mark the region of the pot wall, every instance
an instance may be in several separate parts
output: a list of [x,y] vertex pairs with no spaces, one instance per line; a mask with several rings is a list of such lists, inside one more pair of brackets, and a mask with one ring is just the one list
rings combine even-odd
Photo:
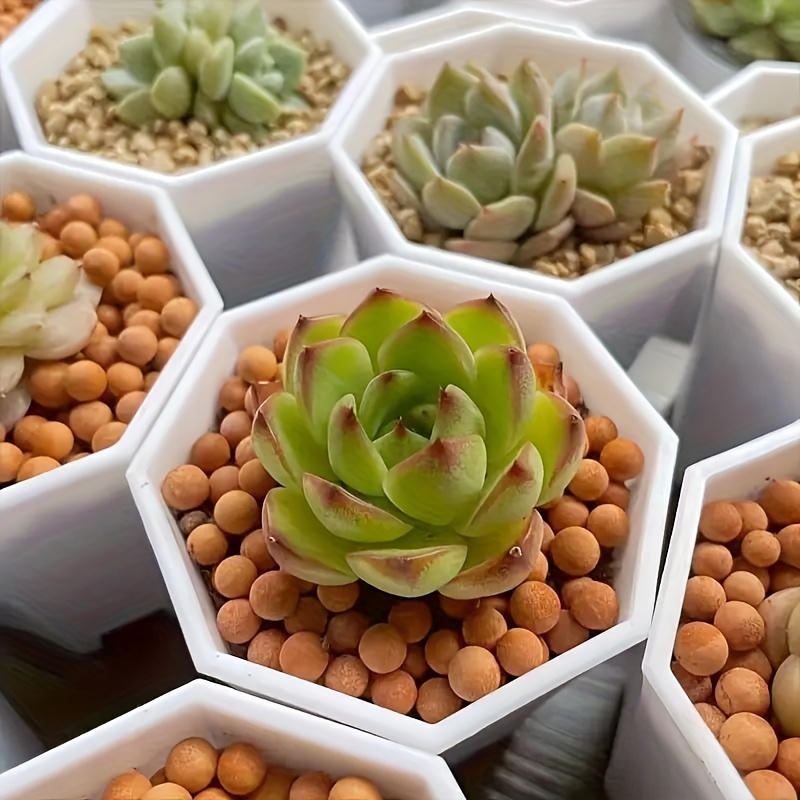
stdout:
[[0,694],[0,774],[40,754],[43,749],[42,745],[12,708],[4,697]]

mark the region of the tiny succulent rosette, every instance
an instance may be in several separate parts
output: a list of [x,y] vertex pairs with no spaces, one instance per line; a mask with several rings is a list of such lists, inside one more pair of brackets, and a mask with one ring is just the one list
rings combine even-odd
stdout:
[[765,623],[765,639],[761,648],[776,671],[773,678],[771,691],[772,709],[784,733],[790,737],[800,737],[800,587],[791,587],[773,593],[762,602],[758,610]]
[[64,255],[41,260],[43,235],[35,225],[0,222],[0,424],[8,430],[24,415],[31,400],[23,385],[26,358],[38,360],[59,360],[75,354],[87,343],[97,323],[96,309],[102,291],[86,279],[78,262]]
[[649,211],[667,206],[683,110],[667,110],[649,86],[630,97],[616,68],[588,75],[586,63],[561,74],[551,86],[531,59],[522,61],[507,80],[471,63],[462,69],[447,63],[440,72],[420,111],[396,117],[391,128],[392,170],[389,177],[391,191],[401,206],[415,208],[427,230],[446,234],[445,249],[528,267],[534,259],[557,250],[574,231],[587,242],[615,242],[629,237]]
[[115,115],[128,125],[141,126],[160,120],[196,119],[211,128],[221,126],[233,133],[259,134],[268,131],[289,108],[302,108],[305,102],[296,91],[306,68],[308,53],[269,24],[260,0],[163,0],[152,22],[152,30],[121,42],[119,49],[120,64],[103,74],[103,85],[116,102]]
[[586,443],[583,419],[564,397],[559,370],[531,364],[518,323],[493,296],[457,306],[444,314],[390,291],[377,289],[348,316],[301,317],[289,338],[283,364],[283,389],[266,398],[255,415],[251,440],[256,455],[280,486],[270,490],[263,507],[263,523],[270,553],[281,568],[300,578],[320,585],[343,585],[359,579],[395,596],[416,597],[438,591],[451,598],[470,599],[509,591],[526,579],[540,549],[544,525],[536,508],[560,496],[577,470]]
[[690,0],[697,27],[705,34],[726,40],[729,48],[739,57],[748,60],[800,61],[800,4],[795,0]]

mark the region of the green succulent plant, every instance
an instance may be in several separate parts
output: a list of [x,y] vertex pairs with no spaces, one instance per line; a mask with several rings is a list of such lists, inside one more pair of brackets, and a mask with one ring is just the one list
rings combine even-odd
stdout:
[[0,422],[9,429],[27,409],[27,403],[20,404],[21,393],[18,389],[23,377],[26,359],[59,360],[75,354],[86,344],[97,322],[96,309],[102,291],[83,278],[79,263],[66,256],[61,255],[42,261],[40,257],[43,239],[42,234],[34,225],[0,221]]
[[269,24],[261,3],[256,0],[163,0],[153,19],[152,31],[124,40],[119,47],[120,65],[103,73],[103,83],[110,96],[116,100],[115,113],[122,121],[135,126],[142,126],[157,120],[196,118],[211,127],[221,125],[230,131],[256,134],[267,131],[287,110],[304,106],[305,102],[296,91],[306,68],[308,53]]
[[464,69],[445,64],[429,93],[422,113],[397,118],[392,125],[391,150],[395,166],[389,177],[391,190],[401,204],[416,209],[427,229],[450,232],[444,248],[498,261],[529,266],[531,259],[556,250],[578,225],[593,241],[614,241],[628,236],[649,210],[666,205],[671,183],[661,176],[673,154],[684,111],[666,112],[659,100],[648,88],[629,98],[617,69],[587,77],[586,63],[561,75],[551,86],[531,60],[525,60],[506,81],[477,66],[469,65]]
[[749,60],[779,60],[800,61],[800,2],[796,0],[690,0],[697,25],[706,34],[726,40],[729,47],[737,54]]
[[269,396],[255,414],[252,433],[253,450],[280,486],[271,490],[264,503],[263,522],[270,553],[283,570],[320,585],[341,585],[360,579],[392,595],[419,597],[437,590],[452,598],[475,598],[509,590],[525,580],[540,549],[543,524],[536,507],[560,496],[574,475],[584,452],[585,432],[581,416],[557,391],[556,380],[537,380],[518,325],[504,306],[491,296],[457,306],[444,315],[393,292],[377,289],[348,316],[300,317],[289,339],[283,364],[283,390]]

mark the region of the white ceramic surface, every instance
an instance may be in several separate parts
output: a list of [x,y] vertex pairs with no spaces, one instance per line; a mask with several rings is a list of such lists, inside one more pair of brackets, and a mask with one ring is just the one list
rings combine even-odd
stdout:
[[195,736],[205,737],[219,748],[242,740],[257,746],[271,765],[299,771],[325,771],[335,778],[355,775],[372,780],[385,797],[400,800],[465,800],[462,793],[443,760],[277,704],[198,679],[46,753],[0,777],[0,796],[5,800],[72,800],[77,797],[100,800],[107,781],[126,770],[137,769],[149,776],[163,765],[171,748],[181,740]]
[[173,270],[180,279],[186,294],[197,302],[200,311],[121,440],[112,447],[35,478],[0,490],[0,617],[5,624],[16,625],[50,637],[68,647],[92,648],[102,633],[155,609],[169,605],[124,479],[124,470],[199,348],[211,324],[222,310],[222,301],[167,195],[162,190],[37,160],[21,153],[8,153],[0,157],[0,193],[18,190],[30,193],[41,209],[79,193],[89,193],[101,203],[104,213],[134,228],[160,235],[171,252]]
[[[800,479],[800,420],[790,425],[689,467],[685,472],[667,560],[661,584],[652,628],[643,663],[644,677],[651,685],[662,706],[661,718],[671,718],[689,745],[694,758],[699,760],[725,800],[751,800],[750,793],[713,735],[697,713],[670,670],[673,644],[678,625],[702,508],[708,502],[726,499],[734,500],[754,498],[770,479]],[[679,756],[671,762],[673,772],[681,773],[688,756]],[[660,794],[646,795],[656,800],[678,797],[675,793],[666,793],[666,786]],[[659,756],[666,761],[673,754],[663,751]],[[707,797],[717,799],[713,793]]]
[[[426,44],[407,53],[387,55],[333,140],[333,154],[342,192],[349,205],[362,251],[368,256],[387,251],[423,260],[465,274],[480,275],[498,282],[533,288],[567,297],[623,363],[629,363],[649,337],[663,331],[678,304],[698,305],[705,286],[693,284],[704,267],[714,262],[723,224],[730,173],[737,131],[712,110],[657,56],[636,46],[537,29],[530,19],[494,25],[480,32],[459,35],[454,16],[448,39],[442,29],[437,42]],[[682,237],[570,282],[406,241],[358,166],[373,136],[383,129],[397,85],[408,83],[429,87],[445,60],[463,63],[480,51],[482,64],[493,70],[506,70],[532,53],[550,79],[585,55],[591,68],[598,69],[617,64],[631,89],[655,78],[666,105],[686,108],[683,131],[714,148],[707,184],[698,208],[697,229]]]
[[[128,479],[166,581],[197,671],[233,685],[428,751],[441,752],[482,731],[484,740],[493,736],[488,727],[571,678],[625,650],[646,636],[649,624],[676,447],[674,434],[628,380],[627,376],[564,301],[524,289],[511,289],[471,276],[461,276],[391,256],[386,256],[225,313],[187,374],[128,472]],[[219,386],[231,373],[239,349],[256,342],[269,342],[276,331],[295,322],[299,313],[310,315],[349,311],[375,286],[397,290],[437,307],[446,307],[472,297],[494,293],[516,315],[528,340],[547,339],[559,347],[567,368],[581,385],[586,402],[593,411],[615,418],[622,434],[640,443],[647,463],[636,487],[630,510],[632,535],[629,543],[617,557],[615,585],[622,605],[619,625],[504,687],[433,726],[229,655],[216,629],[214,608],[200,575],[187,555],[184,540],[159,492],[168,471],[185,462],[192,442],[214,424]]]
[[0,693],[0,774],[40,754],[44,748],[19,716],[11,707],[6,699]]

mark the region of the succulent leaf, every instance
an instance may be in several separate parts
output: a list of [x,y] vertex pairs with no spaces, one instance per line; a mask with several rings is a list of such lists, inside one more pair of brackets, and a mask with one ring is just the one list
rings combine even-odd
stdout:
[[605,197],[585,189],[577,188],[571,211],[577,224],[583,227],[592,227],[612,224],[617,219],[617,208]]
[[234,71],[240,73],[252,76],[256,75],[263,69],[264,65],[266,49],[266,40],[262,37],[254,37],[237,48],[234,60]]
[[560,154],[557,159],[555,166],[549,181],[545,188],[537,218],[533,228],[537,232],[553,228],[567,216],[574,201],[577,188],[577,170],[573,158],[567,154]]
[[187,115],[192,108],[193,100],[191,77],[182,66],[171,66],[161,71],[153,83],[150,95],[151,102],[156,111],[165,119],[179,119]]
[[488,297],[459,304],[443,315],[443,319],[467,344],[473,353],[484,347],[492,345],[506,345],[524,350],[525,346],[524,338],[518,324],[506,307],[493,296]]
[[427,183],[435,178],[439,173],[435,159],[422,137],[416,133],[395,136],[392,141],[392,154],[401,172],[412,186],[417,190],[422,189]]
[[484,206],[476,217],[465,227],[465,237],[473,240],[507,242],[515,240],[531,227],[535,218],[537,207],[536,201],[532,198],[523,196],[509,196],[497,202]]
[[513,160],[506,151],[500,148],[486,147],[479,145],[463,145],[451,156],[446,165],[445,174],[447,178],[467,188],[473,197],[482,205],[494,203],[507,195],[511,184]]
[[116,100],[120,100],[134,92],[147,89],[147,85],[143,82],[137,79],[125,69],[110,69],[102,74],[101,79],[104,87],[110,96]]
[[245,121],[255,125],[270,124],[276,121],[283,112],[283,108],[277,98],[251,78],[241,73],[235,73],[232,79],[228,96],[228,102],[232,111]]
[[551,122],[551,88],[532,60],[523,60],[512,74],[510,84],[511,95],[520,112],[522,130],[527,130],[538,116],[543,116],[549,126]]
[[773,678],[771,691],[772,703],[772,710],[776,717],[784,734],[789,737],[795,737],[800,736],[800,655],[792,654],[779,666]]
[[468,189],[449,179],[437,176],[430,180],[422,189],[422,199],[427,213],[439,224],[446,228],[461,229],[465,228],[469,223],[481,210],[481,205]]
[[266,39],[267,33],[267,28],[260,0],[239,0],[234,9],[229,27],[227,31],[238,47],[242,47],[253,38],[261,38]]
[[450,114],[463,118],[467,112],[465,103],[467,92],[477,84],[477,79],[472,75],[464,70],[445,64],[430,91],[427,100],[427,114],[430,119],[435,122],[441,117]]
[[556,249],[569,237],[575,226],[575,219],[569,216],[553,227],[531,236],[519,246],[512,262],[519,266],[530,267],[533,260],[549,253]]
[[155,78],[159,71],[159,67],[156,61],[154,53],[154,40],[152,34],[141,34],[122,41],[118,47],[120,63],[134,78],[148,85]]
[[466,392],[455,386],[450,385],[440,391],[438,407],[430,436],[431,440],[461,438],[471,436],[479,436],[483,438],[486,434],[484,419],[479,409]]
[[390,469],[420,451],[429,444],[429,439],[407,428],[399,419],[394,427],[387,433],[375,440],[375,445],[389,470]]
[[299,85],[307,65],[307,53],[302,49],[287,39],[281,38],[269,43],[268,50],[278,70],[283,77],[285,91],[294,91]]
[[600,163],[600,171],[593,181],[602,189],[609,192],[620,191],[627,186],[648,180],[653,174],[657,165],[657,153],[658,141],[649,137],[630,134],[622,134],[603,141],[601,148]]
[[605,138],[621,134],[626,132],[627,124],[623,98],[618,94],[597,94],[590,97],[582,104],[576,117],[576,122],[595,129]]
[[[618,219],[622,220],[639,221],[651,210],[655,208],[664,207],[668,201],[670,190],[670,183],[665,180],[643,182],[632,186],[613,196],[612,202]],[[604,221],[596,224],[609,224]]]
[[226,37],[214,42],[209,52],[201,63],[198,78],[199,89],[213,101],[222,101],[228,93],[233,76],[233,66],[235,55],[235,46],[232,39]]
[[367,435],[372,438],[386,425],[399,418],[410,409],[423,403],[435,401],[437,384],[432,381],[425,381],[417,374],[410,370],[385,370],[376,375],[366,387],[358,411],[359,419]]
[[121,121],[134,126],[141,126],[154,121],[160,117],[152,102],[151,93],[148,89],[130,92],[115,107],[115,114]]
[[153,35],[154,55],[161,68],[180,64],[188,29],[185,19],[184,9],[173,5],[168,5],[157,12],[153,18]]
[[198,4],[192,20],[193,24],[205,30],[213,43],[225,36],[231,21],[234,6],[227,0],[206,0],[202,4]]
[[212,47],[212,43],[206,31],[200,28],[192,28],[186,35],[182,57],[183,65],[194,79],[197,79],[200,73],[200,67],[206,58],[210,54]]
[[444,241],[444,249],[477,258],[481,258],[502,263],[510,263],[518,249],[516,243],[512,242],[470,239],[449,238]]
[[[9,395],[19,384],[23,376],[25,367],[24,350],[7,347],[0,347],[0,400],[4,399],[6,395]],[[14,425],[8,425],[10,429]]]
[[534,120],[521,146],[515,162],[512,180],[512,188],[514,192],[525,193],[536,193],[548,178],[553,167],[555,156],[553,136],[545,116],[539,115]]
[[471,124],[480,127],[492,126],[503,132],[514,142],[520,141],[522,130],[521,114],[513,100],[507,86],[485,70],[479,69],[480,81],[468,90],[465,101],[466,116]]
[[[444,115],[437,120],[432,132],[432,150],[436,164],[443,168],[461,145],[465,143],[473,143],[477,139],[476,135],[462,118],[454,115]],[[429,174],[423,183],[432,178],[434,174]]]
[[327,315],[315,317],[306,317],[300,316],[288,339],[286,350],[284,356],[282,373],[284,385],[287,392],[294,394],[296,390],[296,377],[297,363],[301,352],[306,346],[339,337],[345,317],[340,315]]

